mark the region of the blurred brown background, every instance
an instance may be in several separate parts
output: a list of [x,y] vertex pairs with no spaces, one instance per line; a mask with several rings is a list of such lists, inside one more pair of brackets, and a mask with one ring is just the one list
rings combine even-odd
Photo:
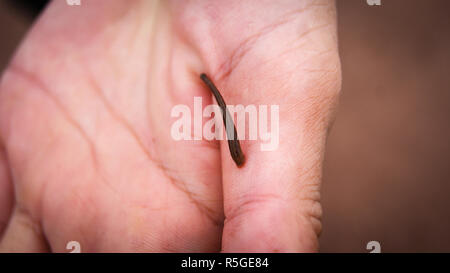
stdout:
[[[322,196],[324,212],[321,252],[366,252],[367,241],[380,241],[382,252],[450,252],[450,125],[450,0],[381,0],[381,6],[368,6],[365,0],[338,0],[340,47],[343,71],[343,91],[338,115],[329,139],[326,156]],[[17,1],[0,0],[0,72],[4,69],[13,52],[45,1]]]
[[382,252],[450,252],[450,61],[450,1],[442,0],[382,0],[382,6],[368,6],[364,0],[338,0],[338,8],[340,48],[343,72],[343,90],[339,112],[328,142],[323,186],[324,228],[321,240],[321,251],[340,252],[346,251],[364,252],[368,241],[380,241]]

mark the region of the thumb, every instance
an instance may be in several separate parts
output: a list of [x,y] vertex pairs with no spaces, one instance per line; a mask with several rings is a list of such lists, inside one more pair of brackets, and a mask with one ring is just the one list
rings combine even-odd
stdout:
[[[277,125],[271,117],[270,129],[277,128],[272,135],[280,141],[271,151],[261,151],[261,133],[255,141],[239,132],[240,124],[236,124],[246,162],[239,169],[231,158],[227,141],[221,141],[221,156],[225,219],[222,241],[222,251],[256,251],[261,252],[278,251],[293,252],[318,250],[317,237],[321,228],[320,222],[321,210],[319,198],[322,162],[327,132],[340,88],[340,66],[337,47],[336,28],[336,11],[334,1],[321,0],[317,1],[297,0],[293,1],[258,1],[258,3],[243,1],[192,2],[189,9],[174,5],[175,22],[174,27],[194,48],[204,62],[204,69],[195,71],[197,75],[205,71],[221,92],[227,104],[251,106],[259,110],[275,106],[279,109]],[[257,126],[247,113],[249,133],[264,124],[259,113]]]
[[[261,150],[262,139],[248,140],[240,135],[242,148],[246,159],[245,164],[239,169],[231,159],[226,140],[221,142],[221,147],[225,221],[222,240],[222,250],[226,252],[310,252],[318,250],[318,236],[321,230],[320,182],[326,137],[340,88],[340,67],[336,42],[336,32],[335,17],[328,12],[327,23],[322,27],[311,26],[303,31],[302,39],[308,44],[297,48],[277,48],[273,51],[267,50],[273,45],[273,41],[281,41],[286,34],[274,33],[258,43],[267,43],[266,47],[260,45],[250,53],[242,57],[240,64],[226,77],[216,76],[218,88],[224,93],[225,100],[232,105],[240,104],[255,105],[259,110],[265,105],[269,110],[274,104],[279,110],[278,147],[270,151]],[[276,121],[269,112],[271,130],[277,129]],[[256,62],[266,63],[271,62],[270,66],[266,65],[254,66]],[[299,34],[287,32],[288,36]],[[259,129],[264,124],[256,124]],[[246,64],[252,64],[251,70]]]

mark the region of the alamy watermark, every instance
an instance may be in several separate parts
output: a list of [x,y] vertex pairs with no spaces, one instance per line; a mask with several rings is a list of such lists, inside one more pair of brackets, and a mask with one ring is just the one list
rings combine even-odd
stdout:
[[72,6],[80,6],[81,4],[81,0],[66,0],[67,5]]
[[[202,97],[194,97],[194,103],[193,116],[189,106],[180,104],[173,107],[171,113],[172,117],[179,118],[172,124],[171,131],[171,135],[173,139],[177,141],[184,140],[225,140],[225,135],[221,110],[218,105],[207,105],[203,110]],[[236,117],[236,129],[239,140],[260,140],[260,151],[273,151],[277,149],[279,144],[279,105],[261,105],[257,106],[253,105],[226,105],[231,117]],[[233,121],[226,119],[227,130],[233,130]],[[210,118],[204,125],[203,118]],[[270,112],[270,131],[269,128],[269,110]],[[246,121],[248,118],[248,128],[246,128]],[[228,132],[228,136],[233,135]]]
[[381,244],[377,241],[371,241],[367,243],[366,248],[368,250],[370,250],[370,253],[381,253]]
[[381,4],[381,0],[366,0],[366,3],[371,6],[380,6]]
[[71,250],[70,253],[81,253],[81,244],[77,241],[69,241],[66,245],[66,249],[69,250]]

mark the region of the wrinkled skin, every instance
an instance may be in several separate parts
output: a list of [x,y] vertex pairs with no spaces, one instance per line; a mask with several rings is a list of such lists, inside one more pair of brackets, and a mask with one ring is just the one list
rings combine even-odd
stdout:
[[[288,252],[317,251],[321,227],[320,180],[326,138],[340,90],[340,65],[337,48],[335,5],[333,1],[292,0],[280,1],[175,1],[83,0],[80,7],[70,7],[63,1],[52,1],[25,39],[2,77],[0,95],[0,221],[1,251],[46,251],[67,252],[66,245],[69,241],[80,241],[82,252],[98,251],[195,252],[231,251]],[[228,104],[280,105],[280,144],[275,151],[260,151],[260,141],[248,140],[240,142],[248,161],[238,169],[230,157],[226,141],[174,141],[169,132],[175,119],[170,113],[174,105],[183,104],[193,107],[193,96],[203,96],[203,106],[214,103],[211,94],[199,78],[201,72],[207,72],[221,91]]]

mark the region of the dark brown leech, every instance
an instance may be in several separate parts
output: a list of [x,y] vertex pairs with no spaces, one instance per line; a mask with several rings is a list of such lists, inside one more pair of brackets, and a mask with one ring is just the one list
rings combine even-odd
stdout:
[[[205,73],[201,73],[200,77],[203,81],[209,88],[213,94],[221,110],[226,131],[227,135],[228,144],[231,155],[237,166],[240,167],[245,163],[245,157],[241,149],[235,126],[232,118],[226,106],[226,104],[218,89]],[[234,128],[228,128],[227,124],[227,120],[229,121],[228,123]]]

